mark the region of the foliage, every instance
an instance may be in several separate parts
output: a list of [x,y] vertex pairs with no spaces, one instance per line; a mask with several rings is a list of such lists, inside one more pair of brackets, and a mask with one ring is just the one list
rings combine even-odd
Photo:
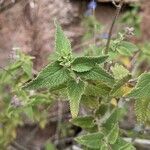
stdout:
[[[17,133],[16,128],[18,125],[21,126],[25,123],[23,119],[28,120],[31,122],[38,122],[42,129],[44,127],[47,121],[47,113],[46,109],[48,108],[48,105],[52,105],[52,98],[48,91],[40,92],[40,93],[33,90],[28,92],[24,91],[21,87],[24,82],[32,77],[32,60],[33,58],[22,53],[18,51],[17,53],[18,59],[16,60],[11,64],[4,70],[0,72],[0,125],[0,147],[1,149],[5,149],[9,143],[13,141],[16,137]],[[39,105],[41,105],[45,106],[45,112],[43,109],[42,113],[38,111],[39,109]]]
[[[71,123],[82,128],[86,132],[74,139],[86,150],[106,150],[110,149],[115,150],[134,150],[135,148],[132,144],[125,141],[121,133],[119,123],[125,115],[124,109],[118,104],[120,100],[135,100],[135,111],[137,115],[137,120],[143,123],[149,122],[150,93],[149,95],[150,87],[150,73],[146,72],[140,75],[137,80],[130,70],[121,60],[121,57],[126,57],[129,61],[133,55],[139,51],[137,46],[125,40],[125,33],[119,33],[117,37],[111,41],[108,55],[104,55],[105,47],[103,46],[100,48],[96,47],[98,51],[93,51],[95,49],[94,45],[91,56],[89,52],[82,56],[74,56],[69,39],[67,38],[59,24],[55,22],[56,29],[55,40],[55,59],[39,72],[37,76],[31,80],[32,74],[32,57],[26,55],[18,52],[19,58],[11,65],[4,70],[0,72],[0,106],[1,110],[0,119],[0,146],[4,148],[16,138],[16,127],[24,123],[22,115],[24,115],[31,121],[38,122],[41,126],[42,129],[46,124],[49,105],[52,105],[55,100],[61,97],[61,92],[68,96],[68,101],[70,105],[70,111],[72,116]],[[84,116],[78,116],[80,113],[80,106],[84,106],[90,113]],[[46,143],[46,149],[55,149],[55,147],[50,143]],[[43,110],[39,112],[39,105],[45,106]],[[132,85],[129,83],[133,80],[137,81]]]
[[[131,144],[123,140],[120,134],[119,124],[119,120],[124,116],[124,110],[117,105],[114,106],[112,103],[112,99],[125,98],[143,99],[150,99],[149,91],[150,87],[149,83],[150,77],[149,73],[145,73],[140,76],[137,83],[134,87],[129,87],[128,82],[132,77],[128,70],[121,65],[116,63],[111,69],[110,73],[105,69],[104,64],[106,60],[110,64],[112,59],[110,54],[109,56],[111,59],[109,60],[108,56],[100,55],[101,56],[90,56],[74,57],[71,50],[69,42],[67,38],[64,34],[60,26],[56,24],[56,49],[56,53],[59,57],[52,63],[50,64],[41,71],[37,77],[23,87],[24,89],[47,88],[51,89],[52,88],[56,90],[62,89],[66,90],[67,89],[70,106],[70,109],[73,119],[70,121],[74,124],[84,129],[89,133],[80,136],[76,138],[76,141],[85,147],[89,149],[101,149],[101,150],[110,148],[115,150],[123,149],[121,150],[131,149],[129,150],[135,149]],[[118,39],[112,41],[111,45],[110,50],[118,55],[124,55],[130,57],[139,49],[135,45],[124,40],[123,36],[121,33]],[[89,116],[78,117],[79,107],[80,104],[84,104],[90,109],[95,111]],[[141,101],[140,106],[136,104],[136,108],[142,107],[144,109],[145,107],[145,101]],[[96,103],[92,108],[89,108],[86,101]],[[137,114],[141,117],[143,110],[141,109],[136,109]],[[148,118],[146,114],[145,119],[146,121]],[[100,92],[105,90],[105,88],[106,92]],[[145,112],[149,114],[149,111]],[[148,100],[146,102],[148,104]]]

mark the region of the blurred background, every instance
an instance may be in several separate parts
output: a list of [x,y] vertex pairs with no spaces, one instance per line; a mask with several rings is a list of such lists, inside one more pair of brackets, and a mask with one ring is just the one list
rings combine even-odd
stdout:
[[[0,69],[14,62],[13,61],[11,56],[15,49],[19,49],[19,51],[26,53],[33,57],[33,66],[35,74],[53,58],[54,44],[54,36],[55,30],[54,23],[54,19],[57,19],[60,24],[71,41],[74,52],[79,54],[95,47],[91,43],[93,39],[93,28],[95,32],[94,35],[97,42],[102,41],[103,43],[107,39],[110,26],[116,11],[116,8],[112,0],[97,0],[94,15],[89,6],[90,0],[0,0]],[[12,128],[12,122],[8,123],[10,130],[8,131],[11,135],[11,141],[9,138],[10,136],[6,137],[6,140],[14,142],[8,144],[7,149],[12,150],[44,150],[42,149],[51,150],[80,150],[79,146],[73,141],[73,137],[80,133],[81,129],[68,123],[70,116],[68,104],[65,101],[52,104],[53,105],[48,114],[42,114],[43,106],[42,106],[36,110],[39,118],[39,120],[33,119],[31,116],[35,113],[28,109],[28,115],[22,117],[21,124],[18,125],[18,121]],[[150,0],[125,0],[125,2],[118,20],[113,31],[113,37],[115,37],[117,33],[128,28],[133,29],[135,34],[127,38],[133,43],[137,44],[142,54],[135,56],[133,60],[138,58],[138,63],[137,67],[139,73],[150,70]],[[143,130],[142,126],[136,123],[136,119],[133,110],[133,105],[131,101],[128,110],[128,114],[121,126],[127,130],[127,134],[134,138],[142,133],[142,139],[146,139],[143,144],[142,142],[135,142],[138,150],[150,150],[150,132],[149,127]],[[132,65],[129,58],[120,58],[123,64],[129,69],[133,66]],[[81,110],[82,114],[86,113],[85,110]],[[6,148],[0,148],[0,150],[5,150]],[[48,119],[43,118],[48,115]],[[0,112],[2,108],[0,103]],[[120,0],[116,0],[117,3]],[[97,27],[95,31],[95,26]],[[0,98],[2,98],[1,94]]]

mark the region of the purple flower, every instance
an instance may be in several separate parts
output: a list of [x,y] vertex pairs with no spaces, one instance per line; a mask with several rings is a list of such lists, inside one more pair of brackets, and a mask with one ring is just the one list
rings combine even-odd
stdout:
[[12,99],[11,101],[11,105],[16,108],[22,106],[22,103],[19,98],[15,95]]
[[108,33],[103,33],[99,35],[99,38],[104,39],[108,39],[109,36]]
[[97,4],[95,0],[91,0],[88,5],[88,9],[90,10],[91,8],[91,10],[95,10],[97,6]]

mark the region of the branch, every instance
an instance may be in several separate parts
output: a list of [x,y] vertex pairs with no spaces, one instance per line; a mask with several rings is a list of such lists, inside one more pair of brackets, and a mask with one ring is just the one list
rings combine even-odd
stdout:
[[113,29],[116,22],[120,13],[122,7],[124,2],[124,0],[120,0],[120,2],[117,6],[115,3],[116,9],[117,7],[116,13],[113,20],[110,28],[109,33],[108,39],[106,44],[106,48],[104,53],[107,55],[108,53],[111,40]]

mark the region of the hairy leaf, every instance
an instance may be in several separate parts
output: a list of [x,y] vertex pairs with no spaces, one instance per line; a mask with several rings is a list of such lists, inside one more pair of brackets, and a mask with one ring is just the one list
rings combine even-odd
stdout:
[[119,122],[117,121],[121,120],[119,119],[123,117],[124,113],[122,109],[121,108],[118,108],[114,109],[106,121],[104,125],[105,128],[106,126],[106,129],[110,130],[115,126],[113,125]]
[[115,66],[111,68],[112,71],[115,79],[120,80],[126,76],[129,75],[129,71],[121,65],[117,64],[115,64]]
[[146,123],[150,121],[150,98],[146,99],[137,99],[135,102],[135,111],[137,118],[138,121],[142,123]]
[[23,87],[23,88],[30,89],[49,88],[54,88],[59,86],[64,83],[70,79],[70,75],[68,70],[65,68],[61,66],[60,66],[58,62],[54,62],[56,63],[50,64],[43,69],[35,79],[34,79]]
[[75,139],[78,143],[88,147],[91,148],[96,149],[100,149],[102,144],[102,143],[101,139],[102,140],[104,136],[102,133],[98,132],[99,133],[93,133],[85,135],[78,137]]
[[111,89],[111,88],[107,86],[107,85],[103,83],[97,82],[93,83],[95,82],[92,83],[92,82],[88,84],[85,90],[85,95],[98,96],[102,97],[103,96],[108,96]]
[[114,144],[116,141],[118,137],[119,133],[119,127],[117,122],[116,125],[115,123],[111,130],[106,131],[108,132],[107,136],[107,140],[110,144]]
[[[128,75],[124,77],[115,83],[110,93],[110,95],[114,95],[113,96],[115,95],[116,97],[116,94],[118,91],[119,90],[123,91],[121,90],[123,89],[122,86],[125,85],[129,80],[130,78],[131,80],[131,75]],[[123,94],[126,94],[122,92],[121,91],[123,97]]]
[[81,104],[85,105],[83,106],[89,109],[97,109],[99,106],[99,102],[97,98],[93,96],[89,96],[83,95],[81,99]]
[[130,97],[138,99],[143,99],[150,98],[150,73],[143,73],[139,78],[137,83],[135,87],[127,96]]
[[121,54],[127,56],[132,56],[134,52],[136,52],[138,50],[137,46],[131,43],[126,41],[122,41],[120,45],[119,46],[118,48],[117,46],[117,51]]
[[112,86],[114,83],[114,78],[108,73],[100,67],[96,66],[98,67],[94,67],[94,68],[87,72],[78,73],[76,74],[83,78],[87,80],[94,80],[97,81],[95,80],[103,82],[110,86]]
[[93,57],[89,56],[84,56],[86,57],[79,57],[75,58],[75,59],[72,63],[72,70],[79,72],[83,72],[91,70],[96,64],[99,64],[104,62],[108,57],[109,56],[97,56]]
[[80,99],[81,101],[81,96],[83,95],[85,87],[85,85],[83,81],[79,81],[78,83],[74,80],[70,81],[68,83],[68,89],[67,87],[68,91],[68,94],[70,102],[70,110],[73,118],[76,117],[77,117],[79,109]]
[[67,56],[71,54],[71,44],[69,40],[65,35],[61,27],[58,23],[55,23],[56,28],[55,37],[55,49],[57,54],[62,57],[63,56]]
[[71,124],[72,122],[73,124],[82,128],[91,128],[95,126],[94,122],[94,118],[91,116],[87,116],[83,117],[78,117],[71,120]]
[[127,142],[121,138],[118,138],[115,144],[112,145],[112,150],[136,150],[132,145],[132,144]]

